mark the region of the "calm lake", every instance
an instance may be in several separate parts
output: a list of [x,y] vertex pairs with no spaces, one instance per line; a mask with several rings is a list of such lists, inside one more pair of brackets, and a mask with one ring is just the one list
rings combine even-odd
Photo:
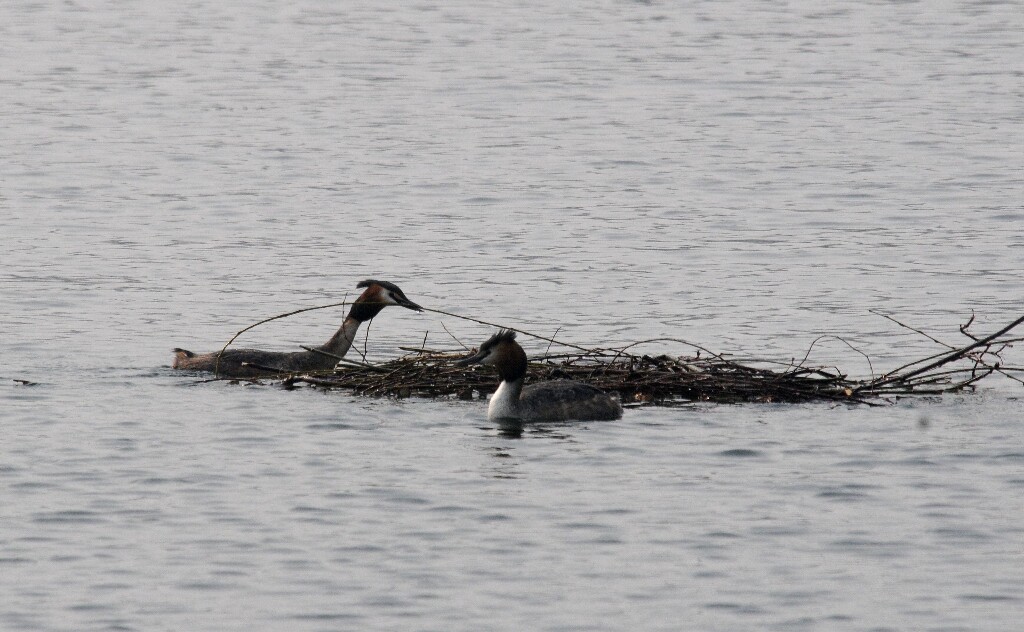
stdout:
[[[621,421],[532,427],[515,439],[486,421],[486,402],[371,399],[314,390],[214,382],[170,369],[172,346],[212,352],[242,328],[275,314],[354,298],[362,278],[392,280],[417,303],[587,345],[621,345],[657,337],[683,338],[723,353],[788,361],[811,351],[810,360],[864,378],[942,350],[941,346],[872,312],[886,313],[948,344],[965,343],[958,327],[975,314],[974,333],[992,332],[1024,314],[1024,3],[1019,1],[489,2],[140,2],[0,4],[0,352],[0,629],[21,631],[280,630],[547,630],[1011,631],[1024,617],[1024,386],[992,377],[975,393],[898,401],[882,407],[749,404],[629,409]],[[399,346],[475,347],[494,330],[468,321],[389,308],[374,321],[364,348],[373,363],[400,355]],[[339,307],[274,321],[246,333],[237,344],[285,351],[327,340],[345,315]],[[660,342],[645,351],[685,355],[687,346]],[[523,339],[528,354],[543,354],[547,343]],[[1024,365],[1018,348],[1006,353],[1007,364]]]

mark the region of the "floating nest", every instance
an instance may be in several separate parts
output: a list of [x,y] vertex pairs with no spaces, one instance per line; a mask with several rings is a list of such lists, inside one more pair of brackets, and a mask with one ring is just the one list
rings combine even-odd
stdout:
[[[973,319],[959,329],[971,341],[960,348],[949,346],[941,353],[909,363],[893,371],[867,379],[853,379],[834,368],[804,365],[806,360],[784,364],[761,360],[741,361],[717,354],[687,342],[671,339],[650,340],[617,349],[591,349],[559,343],[571,347],[574,352],[538,357],[528,364],[527,384],[560,378],[585,382],[608,392],[617,392],[625,405],[679,405],[697,401],[722,403],[835,401],[872,404],[891,396],[932,395],[966,390],[996,372],[1019,382],[1024,369],[1005,366],[1000,353],[1021,339],[1008,336],[1009,332],[1024,321],[1024,316],[990,336],[976,337],[968,331]],[[304,384],[320,388],[341,389],[366,396],[483,399],[495,390],[498,380],[494,372],[484,367],[460,367],[453,363],[469,353],[465,351],[401,348],[407,355],[376,365],[344,360],[332,373],[283,375],[280,382],[289,389]],[[639,345],[675,341],[698,349],[693,356],[639,355],[629,351]],[[552,339],[518,330],[523,334],[558,343]]]
[[[609,357],[607,352],[596,351],[571,356],[547,357],[529,362],[526,383],[560,379],[569,379],[589,384],[608,392],[617,392],[624,403],[671,405],[689,401],[738,402],[769,401],[797,402],[818,399],[846,399],[843,376],[820,369],[785,371],[757,368],[718,358],[681,357],[622,354]],[[402,357],[371,367],[344,365],[329,374],[288,376],[282,381],[286,387],[304,383],[320,387],[344,389],[360,395],[380,396],[474,399],[485,398],[497,388],[498,379],[494,371],[484,367],[458,367],[453,362],[466,356],[464,351],[415,350]]]

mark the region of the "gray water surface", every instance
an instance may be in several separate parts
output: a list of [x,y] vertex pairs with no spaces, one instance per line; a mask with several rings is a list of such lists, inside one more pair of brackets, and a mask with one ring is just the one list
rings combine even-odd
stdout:
[[[966,340],[957,328],[975,313],[974,333],[991,332],[1021,315],[1024,292],[1024,5],[1020,2],[727,2],[427,3],[198,2],[11,3],[0,6],[0,351],[0,629],[21,630],[1017,630],[1024,613],[1024,441],[1020,384],[993,378],[977,393],[865,407],[754,405],[631,409],[621,421],[532,428],[514,438],[486,421],[485,403],[363,399],[335,393],[210,382],[169,369],[171,346],[208,352],[262,317],[355,297],[355,282],[377,276],[398,283],[415,302],[579,343],[610,345],[662,337],[682,338],[723,352],[782,360],[804,357],[864,377],[941,350],[936,343],[871,312],[878,309],[951,345]],[[492,328],[453,318],[388,309],[370,327],[366,357],[379,362],[423,341],[445,349],[480,344]],[[278,320],[244,334],[238,344],[283,350],[327,339],[344,314],[335,308]],[[664,342],[648,352],[689,353],[686,345]],[[547,343],[523,340],[532,355]]]

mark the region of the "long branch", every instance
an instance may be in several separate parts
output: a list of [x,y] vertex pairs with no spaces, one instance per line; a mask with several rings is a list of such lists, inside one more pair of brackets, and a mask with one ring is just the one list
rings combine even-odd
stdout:
[[[911,378],[963,357],[972,350],[986,345],[1024,322],[1024,315],[997,332],[944,356],[930,364],[905,374],[892,376],[870,383],[866,387],[877,387],[888,383],[905,381]],[[864,390],[864,386],[857,390]]]
[[423,311],[436,313],[474,322],[481,324],[513,331],[535,338],[568,347],[589,352],[593,350],[587,348],[557,340],[553,338],[540,335],[512,327],[497,324],[437,309],[423,307]]
[[295,310],[290,312],[267,318],[251,325],[237,332],[222,348],[218,353],[214,369],[214,378],[219,377],[219,368],[221,357],[228,347],[242,334],[262,324],[279,319],[305,312],[347,305],[347,300],[340,303],[312,307]]

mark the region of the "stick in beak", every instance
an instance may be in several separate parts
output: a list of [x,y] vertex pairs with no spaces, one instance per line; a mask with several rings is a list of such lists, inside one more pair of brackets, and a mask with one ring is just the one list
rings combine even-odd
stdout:
[[398,305],[417,312],[422,312],[423,308],[417,304],[408,299],[403,296],[399,296],[401,297],[396,297],[396,301]]

